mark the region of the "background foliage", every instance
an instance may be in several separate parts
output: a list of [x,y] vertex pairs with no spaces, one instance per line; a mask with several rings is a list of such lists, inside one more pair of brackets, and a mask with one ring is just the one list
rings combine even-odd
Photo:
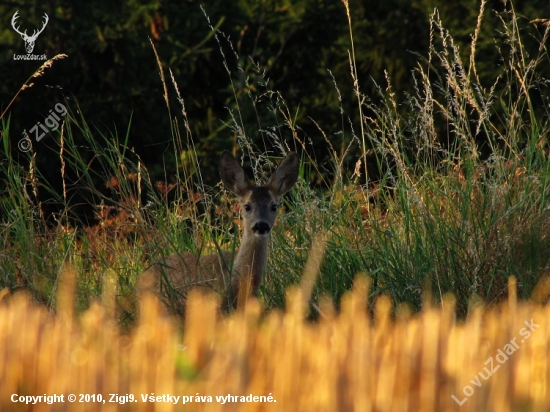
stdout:
[[[10,25],[12,14],[19,10],[21,28],[31,31],[39,26],[44,12],[51,19],[36,43],[35,52],[50,57],[62,52],[69,56],[34,82],[34,86],[21,94],[10,110],[13,131],[28,130],[58,102],[67,99],[84,114],[89,123],[104,133],[127,129],[130,119],[129,143],[157,176],[165,167],[170,177],[174,172],[174,158],[165,154],[171,150],[171,124],[167,118],[161,83],[150,40],[156,45],[163,67],[171,69],[183,98],[192,134],[208,184],[216,181],[215,162],[222,149],[233,148],[238,133],[229,126],[233,115],[242,117],[247,137],[261,149],[271,149],[271,143],[265,140],[265,131],[273,128],[285,139],[289,133],[277,112],[277,99],[263,92],[276,89],[284,98],[302,139],[316,146],[319,160],[328,160],[329,153],[319,129],[323,129],[340,153],[352,137],[352,123],[357,129],[359,121],[348,54],[351,47],[346,11],[341,1],[301,0],[203,1],[130,1],[109,3],[93,0],[88,2],[52,1],[0,1],[0,105],[4,109],[23,83],[39,67],[40,62],[13,60],[13,54],[24,54],[23,41]],[[418,64],[417,53],[426,56],[430,41],[430,17],[435,7],[466,59],[480,4],[475,0],[447,1],[438,0],[388,1],[351,0],[350,6],[360,91],[376,100],[377,85],[385,89],[389,77],[394,93],[415,92],[411,72]],[[502,58],[494,46],[495,39],[504,36],[497,13],[504,10],[506,1],[488,1],[477,48],[478,71],[483,74],[481,81],[502,75]],[[548,3],[541,0],[529,0],[514,5],[523,32],[527,31],[525,51],[534,55],[538,46],[529,37],[538,35],[530,21],[548,14]],[[39,164],[55,164],[56,160],[42,157]],[[172,104],[177,100],[171,88],[167,93]],[[51,182],[59,181],[59,176],[52,173],[48,177]],[[210,24],[221,32],[214,36]],[[340,90],[341,104],[334,82]]]

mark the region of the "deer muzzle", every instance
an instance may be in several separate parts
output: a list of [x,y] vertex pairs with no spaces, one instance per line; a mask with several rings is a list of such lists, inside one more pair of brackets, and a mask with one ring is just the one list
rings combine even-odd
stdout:
[[262,221],[255,223],[255,225],[251,228],[254,233],[256,237],[258,237],[262,238],[268,236],[270,232],[271,228],[271,227],[268,223],[264,221]]

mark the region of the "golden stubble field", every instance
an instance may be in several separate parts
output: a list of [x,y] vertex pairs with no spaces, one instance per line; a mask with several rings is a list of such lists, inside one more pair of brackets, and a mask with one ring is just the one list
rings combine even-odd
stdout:
[[495,307],[476,307],[465,322],[455,321],[453,298],[445,299],[442,307],[426,308],[420,313],[410,316],[407,310],[398,310],[394,319],[390,300],[383,297],[377,300],[373,313],[367,313],[368,280],[358,276],[353,290],[344,297],[340,312],[336,313],[328,299],[318,302],[322,315],[317,323],[306,323],[302,289],[288,291],[286,312],[273,311],[264,315],[258,302],[252,300],[244,310],[225,318],[219,316],[214,299],[197,294],[190,296],[184,333],[173,319],[166,317],[153,296],[145,296],[141,302],[139,323],[128,333],[120,333],[114,308],[115,291],[106,286],[104,301],[93,304],[82,314],[74,315],[70,281],[60,287],[57,315],[35,305],[23,294],[11,296],[4,290],[0,307],[0,411],[7,411],[308,411],[511,411],[545,411],[550,409],[548,354],[550,338],[550,308],[537,303],[516,301],[513,277],[510,282],[508,303]]

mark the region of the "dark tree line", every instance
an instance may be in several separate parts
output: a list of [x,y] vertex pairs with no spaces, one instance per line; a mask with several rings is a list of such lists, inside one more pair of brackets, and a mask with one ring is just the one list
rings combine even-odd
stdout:
[[[0,2],[0,109],[4,110],[27,78],[40,66],[41,62],[14,60],[13,54],[25,54],[23,41],[10,25],[13,14],[19,9],[21,29],[31,32],[41,24],[45,12],[50,17],[47,27],[37,38],[34,52],[52,57],[61,52],[69,57],[58,61],[21,94],[9,110],[11,121],[11,141],[14,147],[22,132],[43,119],[57,102],[67,102],[72,113],[81,113],[88,123],[103,133],[124,135],[131,118],[129,143],[154,173],[173,166],[172,128],[157,64],[151,42],[155,45],[166,74],[171,118],[178,118],[182,134],[182,111],[167,71],[171,69],[184,101],[192,137],[205,168],[215,170],[218,153],[233,146],[238,136],[231,118],[242,118],[248,138],[261,149],[271,149],[270,130],[287,139],[290,133],[278,108],[286,109],[301,138],[313,141],[318,157],[329,156],[322,135],[311,119],[315,120],[337,148],[351,139],[351,124],[358,125],[357,103],[350,74],[349,51],[351,46],[345,6],[338,0],[243,0],[238,2],[217,0],[198,1],[134,0],[111,3],[95,0],[80,2],[50,0],[41,2],[23,1]],[[419,57],[427,54],[430,38],[430,16],[436,7],[444,23],[454,37],[466,61],[479,10],[479,2],[472,0],[445,1],[441,0],[387,1],[351,0],[350,6],[360,91],[376,100],[377,85],[386,88],[385,71],[399,99],[413,88],[411,72],[419,63]],[[483,79],[494,79],[499,73],[500,56],[493,44],[501,35],[499,15],[507,6],[502,1],[488,1],[477,49],[478,71]],[[532,19],[548,17],[550,10],[547,1],[530,0],[514,3],[516,13],[524,16],[522,30],[533,30]],[[526,50],[539,47],[527,34]],[[43,157],[37,161],[44,166],[57,160]],[[209,183],[216,181],[215,173],[205,172]],[[49,142],[45,139],[34,146],[37,151]],[[343,118],[340,112],[340,104],[346,112]]]

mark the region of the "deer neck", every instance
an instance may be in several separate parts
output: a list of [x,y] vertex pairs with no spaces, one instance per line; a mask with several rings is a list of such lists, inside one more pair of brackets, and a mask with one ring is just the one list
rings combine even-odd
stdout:
[[244,230],[241,242],[235,261],[234,268],[244,281],[248,283],[252,293],[255,295],[260,285],[267,263],[268,253],[269,237],[259,238],[250,230]]

